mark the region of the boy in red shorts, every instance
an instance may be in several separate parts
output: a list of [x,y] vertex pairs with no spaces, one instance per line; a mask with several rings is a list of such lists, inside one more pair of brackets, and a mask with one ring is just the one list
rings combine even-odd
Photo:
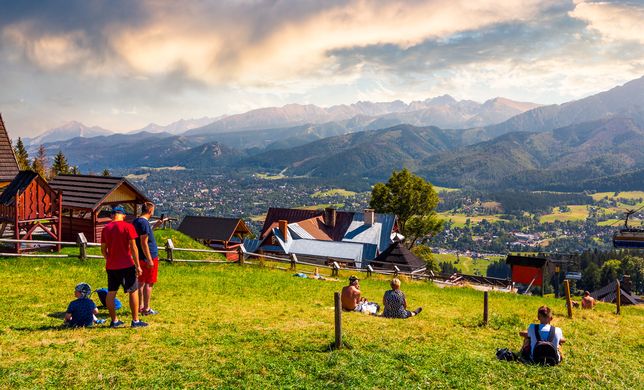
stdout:
[[157,280],[159,260],[158,257],[158,248],[149,219],[153,216],[155,208],[154,204],[150,202],[145,202],[142,206],[142,215],[133,221],[133,225],[138,235],[136,242],[140,261],[142,265],[142,274],[139,278],[140,287],[139,290],[140,313],[144,315],[151,315],[159,313],[150,308],[150,300],[153,287]]
[[124,323],[117,318],[115,309],[114,300],[118,290],[122,286],[125,293],[129,295],[129,303],[132,314],[131,327],[144,327],[149,324],[138,320],[139,310],[138,287],[137,278],[142,272],[139,262],[138,252],[135,241],[137,235],[133,226],[125,220],[126,213],[124,208],[119,205],[112,208],[112,221],[104,227],[102,234],[101,251],[106,260],[106,269],[108,277],[108,292],[106,298],[106,303],[111,319],[110,328],[121,327]]

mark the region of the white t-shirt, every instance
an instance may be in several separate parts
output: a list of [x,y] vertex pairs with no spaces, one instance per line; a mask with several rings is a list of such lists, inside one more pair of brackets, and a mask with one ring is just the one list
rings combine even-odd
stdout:
[[[553,343],[560,360],[561,358],[558,348],[560,340],[564,337],[563,336],[561,328],[555,327],[555,333]],[[549,336],[551,325],[549,324],[544,325],[538,324],[541,340],[547,341]],[[534,335],[534,331],[533,329],[535,324],[530,324],[527,331],[530,338],[531,348],[531,357],[532,355],[537,341]]]

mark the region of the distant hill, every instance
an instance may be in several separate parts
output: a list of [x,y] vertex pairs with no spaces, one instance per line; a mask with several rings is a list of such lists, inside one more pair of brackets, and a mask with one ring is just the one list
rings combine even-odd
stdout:
[[401,125],[387,129],[361,132],[324,139],[294,148],[268,151],[243,160],[242,165],[280,171],[286,169],[286,174],[296,176],[333,177],[342,176],[369,177],[380,178],[389,176],[392,169],[398,169],[404,166],[413,169],[418,167],[418,163],[429,156],[457,146],[453,137],[448,132],[435,127],[427,127],[421,128],[409,125]]
[[97,126],[89,127],[79,122],[71,121],[59,127],[48,130],[33,138],[22,138],[26,146],[32,146],[59,141],[71,139],[77,137],[88,138],[115,134],[111,131]]
[[523,131],[540,132],[568,126],[577,123],[582,123],[602,119],[618,117],[630,118],[640,126],[644,126],[644,76],[608,90],[582,99],[569,102],[559,105],[553,105],[538,107],[512,117],[504,122],[480,128],[471,129],[465,133],[465,139],[469,139],[473,142],[490,139],[509,132]]
[[524,111],[538,106],[537,104],[517,102],[502,98],[493,99],[482,104],[469,100],[458,101],[447,94],[436,98],[412,102],[407,104],[401,101],[383,102],[385,103],[360,102],[349,105],[338,105],[324,108],[313,105],[288,104],[282,107],[263,108],[240,114],[228,116],[206,126],[185,132],[187,136],[248,131],[347,121],[357,118],[365,123],[365,129],[381,128],[403,123],[421,126],[436,126],[448,128],[458,128],[487,125],[505,120]]
[[130,134],[142,132],[155,133],[167,133],[175,135],[181,134],[189,130],[207,125],[223,117],[210,118],[212,117],[202,117],[204,118],[192,119],[181,119],[164,126],[152,123],[140,129],[134,130],[129,132]]
[[621,174],[644,167],[644,127],[629,118],[611,118],[569,126],[542,133],[519,132],[506,134],[492,140],[469,146],[465,146],[447,153],[432,155],[423,161],[419,173],[442,185],[457,186],[471,186],[477,188],[500,186],[536,189],[577,181],[589,180]]

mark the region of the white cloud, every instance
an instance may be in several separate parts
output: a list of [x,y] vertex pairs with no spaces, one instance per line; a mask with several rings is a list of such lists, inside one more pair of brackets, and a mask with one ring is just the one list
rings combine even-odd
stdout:
[[606,40],[615,41],[638,41],[644,44],[644,5],[630,4],[621,4],[602,2],[587,2],[583,1],[576,4],[574,10],[569,13],[572,17],[588,22],[588,28],[599,32]]

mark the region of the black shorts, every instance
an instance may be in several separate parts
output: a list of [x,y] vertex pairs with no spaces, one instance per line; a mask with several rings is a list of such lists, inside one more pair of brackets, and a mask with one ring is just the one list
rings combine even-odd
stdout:
[[133,292],[137,290],[139,286],[138,286],[136,270],[135,266],[131,266],[133,267],[123,269],[113,270],[107,270],[108,280],[108,291],[118,291],[119,287],[123,285],[124,292],[129,293]]

